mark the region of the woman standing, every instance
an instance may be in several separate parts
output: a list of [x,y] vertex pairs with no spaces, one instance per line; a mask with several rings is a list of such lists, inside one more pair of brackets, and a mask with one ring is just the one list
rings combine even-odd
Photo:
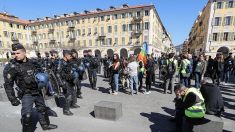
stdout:
[[119,69],[120,65],[119,58],[118,54],[114,54],[113,57],[112,72],[113,73],[112,76],[112,80],[111,81],[113,82],[111,88],[112,86],[112,93],[113,95],[117,95],[118,93],[119,87],[118,83],[119,85],[119,71],[120,67]]
[[217,82],[217,85],[220,85],[220,81],[221,82],[223,78],[224,66],[224,62],[223,55],[220,53],[216,55],[216,60],[215,58],[214,67],[213,65],[215,72],[214,70],[215,74],[214,78],[213,81],[214,84],[215,82],[214,80],[215,78]]
[[204,56],[202,55],[200,55],[195,65],[194,76],[195,74],[195,88],[200,88],[200,87],[202,76],[204,72],[206,67],[205,66]]

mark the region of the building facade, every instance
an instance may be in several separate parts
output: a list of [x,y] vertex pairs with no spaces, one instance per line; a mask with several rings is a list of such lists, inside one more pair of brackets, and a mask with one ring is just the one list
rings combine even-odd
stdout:
[[189,35],[189,48],[190,53],[193,53],[197,55],[201,53],[215,57],[216,53],[220,52],[224,54],[224,56],[227,56],[229,52],[235,53],[235,1],[233,0],[209,0],[207,4],[202,11],[195,22],[193,26]]
[[112,6],[107,10],[97,9],[93,11],[86,10],[82,13],[75,12],[70,14],[56,15],[52,17],[38,18],[34,20],[25,21],[14,18],[18,21],[23,21],[21,24],[23,28],[17,29],[14,27],[7,27],[3,24],[9,25],[12,24],[17,26],[18,23],[14,23],[6,20],[4,22],[0,18],[0,31],[4,38],[0,42],[2,42],[2,47],[6,48],[6,50],[10,48],[10,39],[6,40],[7,39],[4,35],[5,31],[17,33],[22,33],[22,37],[15,37],[30,50],[40,52],[44,52],[53,49],[58,50],[75,48],[78,51],[79,55],[83,55],[84,50],[91,49],[93,53],[102,56],[106,55],[111,56],[115,53],[119,53],[121,57],[126,57],[130,54],[138,54],[143,43],[147,42],[149,46],[149,54],[154,53],[157,57],[163,52],[169,52],[172,46],[172,44],[170,36],[163,25],[156,10],[154,5],[136,6],[129,6],[125,4],[117,8]]

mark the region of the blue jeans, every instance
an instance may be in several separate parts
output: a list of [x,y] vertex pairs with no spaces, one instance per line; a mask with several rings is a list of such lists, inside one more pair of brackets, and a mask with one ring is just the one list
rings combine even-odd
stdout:
[[188,81],[189,83],[188,79],[190,78],[186,77],[183,77],[181,74],[181,80],[180,78],[181,82],[180,80],[181,84],[183,84],[185,87],[189,87]]
[[131,94],[133,94],[133,91],[135,85],[136,93],[138,93],[138,76],[130,76],[129,79],[129,83],[131,90]]
[[114,84],[116,92],[118,92],[119,88],[119,84],[118,86],[119,82],[119,74],[115,74],[113,75],[114,83]]
[[224,78],[225,83],[229,82],[230,78],[231,71],[229,70],[230,71],[225,71]]
[[200,88],[201,82],[201,73],[197,72],[195,72],[195,88]]

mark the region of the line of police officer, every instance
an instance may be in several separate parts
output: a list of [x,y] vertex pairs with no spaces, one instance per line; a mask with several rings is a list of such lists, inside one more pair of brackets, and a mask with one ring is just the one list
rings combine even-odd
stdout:
[[[33,107],[35,103],[36,110],[39,115],[39,121],[43,130],[56,129],[57,127],[56,125],[50,124],[48,113],[53,113],[56,117],[56,113],[49,108],[49,107],[45,105],[44,97],[45,93],[52,95],[56,97],[62,94],[64,97],[64,101],[56,103],[62,103],[63,109],[63,114],[70,116],[74,114],[70,110],[70,108],[79,108],[80,106],[76,104],[77,102],[77,97],[82,99],[81,92],[81,81],[86,79],[86,74],[85,69],[88,69],[88,75],[91,86],[92,89],[96,90],[97,74],[97,70],[100,65],[100,60],[96,57],[92,56],[91,49],[84,53],[84,58],[80,59],[76,50],[75,49],[63,51],[63,58],[59,59],[57,51],[51,51],[51,58],[49,58],[49,54],[46,54],[46,58],[41,58],[39,53],[37,59],[30,59],[26,57],[26,51],[24,47],[19,43],[12,45],[12,53],[14,54],[14,58],[5,66],[3,74],[4,78],[4,85],[7,96],[9,100],[13,106],[17,106],[22,103],[21,116],[22,116],[21,120],[23,129],[21,130],[24,132],[33,132],[36,128],[36,124],[33,124],[34,118],[33,119],[34,109]],[[17,87],[17,97],[14,90],[14,89],[14,83]]]

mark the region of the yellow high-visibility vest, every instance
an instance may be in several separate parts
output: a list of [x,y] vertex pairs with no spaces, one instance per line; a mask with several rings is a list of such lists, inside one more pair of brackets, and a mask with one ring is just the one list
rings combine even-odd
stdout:
[[197,102],[192,106],[186,109],[185,112],[184,112],[187,117],[194,118],[201,118],[205,116],[206,109],[205,106],[204,99],[200,91],[198,90],[200,89],[193,88],[189,88],[186,93],[183,99],[183,103],[184,102],[188,94],[192,92],[193,93],[197,96],[198,99],[199,97],[199,101]]

